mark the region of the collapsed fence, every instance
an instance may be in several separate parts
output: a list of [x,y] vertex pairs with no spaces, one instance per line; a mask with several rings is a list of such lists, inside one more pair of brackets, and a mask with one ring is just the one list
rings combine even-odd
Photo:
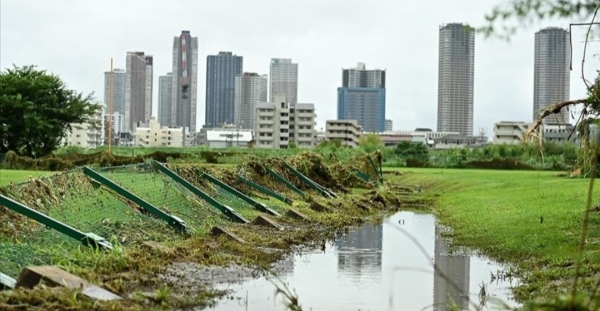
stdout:
[[[0,272],[15,276],[25,265],[53,264],[61,260],[68,260],[71,253],[85,246],[94,245],[100,248],[110,248],[114,242],[124,246],[148,241],[164,242],[186,234],[205,234],[211,227],[233,221],[248,224],[248,220],[264,213],[279,216],[295,202],[304,201],[311,195],[333,198],[337,196],[335,192],[356,186],[371,187],[373,179],[369,173],[361,171],[356,167],[331,170],[322,159],[310,159],[303,164],[297,159],[292,158],[288,162],[281,160],[251,159],[235,168],[219,169],[180,167],[172,167],[153,161],[140,164],[108,167],[87,167],[6,187],[0,201],[0,221],[7,225],[0,230]],[[363,174],[362,179],[356,172]]]

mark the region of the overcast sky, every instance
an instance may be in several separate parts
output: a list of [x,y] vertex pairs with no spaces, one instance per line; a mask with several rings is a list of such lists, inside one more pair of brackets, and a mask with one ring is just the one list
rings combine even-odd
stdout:
[[[290,58],[299,64],[299,102],[316,104],[318,128],[324,127],[325,120],[336,118],[337,88],[341,83],[342,68],[354,67],[358,62],[364,62],[368,68],[387,69],[387,118],[394,121],[394,130],[412,130],[417,127],[436,128],[438,49],[438,26],[444,23],[459,22],[482,26],[484,16],[498,1],[447,0],[421,1],[380,0],[376,1],[342,0],[231,0],[209,1],[185,0],[112,0],[92,1],[70,0],[1,0],[0,5],[0,67],[4,69],[13,65],[35,64],[61,76],[70,87],[86,93],[94,92],[98,100],[103,101],[103,72],[110,70],[110,57],[115,58],[115,68],[124,68],[126,51],[143,51],[154,56],[154,82],[153,115],[157,110],[158,76],[171,71],[173,37],[180,34],[181,30],[189,30],[199,41],[198,126],[204,123],[205,101],[206,56],[227,50],[244,57],[244,71],[268,75],[270,58]],[[542,27],[557,26],[568,28],[569,20],[535,24],[519,32],[510,42],[476,36],[475,53],[474,133],[483,127],[491,135],[493,123],[502,120],[531,120],[533,96],[534,33]],[[573,32],[574,69],[571,75],[571,97],[578,98],[585,95],[585,88],[580,77],[585,29],[581,27]],[[591,78],[600,64],[594,54],[600,51],[600,43],[591,42],[586,63],[586,76]]]

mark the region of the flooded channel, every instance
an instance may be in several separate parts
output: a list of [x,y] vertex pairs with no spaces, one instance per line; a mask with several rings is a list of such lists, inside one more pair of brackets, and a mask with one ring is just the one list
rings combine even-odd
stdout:
[[[491,274],[502,274],[503,268],[489,259],[467,254],[449,254],[448,241],[439,235],[445,229],[437,225],[434,215],[408,212],[399,212],[379,225],[370,224],[350,230],[349,234],[320,250],[302,254],[281,263],[282,267],[278,272],[278,276],[297,296],[302,310],[372,310],[450,310],[448,306],[452,300],[461,310],[469,310],[469,304],[479,305],[482,285],[488,298],[486,309],[498,310],[494,300],[500,300],[510,306],[518,305],[510,298],[510,286],[516,285],[516,281],[503,278],[492,280]],[[282,296],[275,297],[275,286],[268,279],[262,278],[246,280],[239,284],[220,285],[219,289],[227,289],[233,291],[229,297],[218,302],[211,310],[286,310]],[[434,272],[431,261],[435,261],[439,268],[456,286],[451,285],[445,278]],[[418,242],[427,253],[427,258],[414,241],[398,228],[403,229]],[[271,277],[278,284],[282,283]]]

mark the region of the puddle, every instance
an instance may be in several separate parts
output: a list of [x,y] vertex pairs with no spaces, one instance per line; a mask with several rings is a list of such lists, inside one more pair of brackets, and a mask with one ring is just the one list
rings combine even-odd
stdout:
[[[484,283],[489,302],[484,309],[497,310],[492,300],[498,299],[512,307],[519,305],[510,298],[510,286],[517,285],[516,280],[491,280],[491,273],[496,274],[504,268],[486,258],[464,254],[448,254],[448,240],[439,236],[445,229],[437,224],[433,215],[408,212],[399,212],[379,225],[368,225],[350,230],[350,234],[335,242],[327,245],[325,249],[302,254],[278,264],[278,276],[298,297],[302,310],[364,310],[451,310],[447,305],[453,300],[461,310],[469,309],[469,303],[479,305],[480,286]],[[230,297],[219,301],[210,310],[263,310],[286,310],[282,296],[275,297],[275,286],[264,277],[252,280],[244,279],[242,283],[221,285],[216,288],[232,290]],[[434,260],[447,277],[454,281],[458,288],[452,286],[434,271],[429,260]],[[418,241],[427,253],[428,259],[413,241],[397,228],[401,227]],[[281,285],[275,278],[270,279]]]

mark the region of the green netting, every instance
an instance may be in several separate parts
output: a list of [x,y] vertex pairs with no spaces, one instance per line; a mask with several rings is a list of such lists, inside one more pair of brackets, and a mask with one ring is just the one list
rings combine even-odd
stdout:
[[200,189],[211,196],[217,200],[221,203],[226,205],[234,209],[239,213],[246,218],[251,220],[262,213],[247,202],[241,199],[234,194],[228,191],[228,190],[210,182],[204,178],[201,183],[196,184]]
[[141,164],[139,165],[95,169],[95,171],[143,199],[149,203],[167,213],[178,217],[185,221],[188,226],[198,232],[208,230],[213,226],[224,221],[219,212],[211,208],[209,204],[205,202],[175,181],[167,176],[161,173],[150,164]]
[[[127,244],[150,240],[159,242],[171,239],[178,235],[161,220],[140,213],[135,205],[120,197],[115,195],[105,188],[91,182],[82,172],[78,171],[35,180],[22,184],[9,186],[8,190],[13,198],[27,206],[85,233],[95,233],[115,243]],[[55,230],[50,229],[17,213],[4,208],[3,219],[8,228],[0,233],[0,270],[15,276],[23,266],[31,264],[53,264],[61,260],[67,260],[74,252],[84,248],[79,242]]]

